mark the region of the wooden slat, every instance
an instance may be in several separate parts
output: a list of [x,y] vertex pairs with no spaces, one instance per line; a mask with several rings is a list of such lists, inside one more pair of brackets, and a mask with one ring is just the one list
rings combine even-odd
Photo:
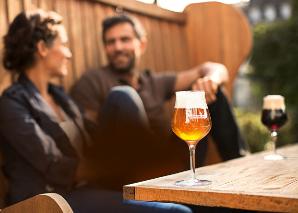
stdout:
[[[6,11],[6,1],[0,1],[0,33],[0,37],[3,38],[7,31],[8,19]],[[3,78],[3,76],[5,72],[4,68],[1,65],[0,68],[0,82]],[[0,51],[0,59],[2,63],[3,54],[3,51]],[[3,42],[0,42],[0,50],[4,49],[3,48]],[[1,86],[1,81],[0,84]]]
[[[73,20],[71,19],[70,8],[71,6],[69,0],[63,0],[63,2],[59,2],[62,0],[58,0],[60,1],[56,1],[56,3],[54,6],[59,13],[60,10],[63,15],[64,19],[63,21],[67,31],[68,35],[68,42],[67,46],[69,47],[71,52],[72,52],[72,50],[76,45],[73,41],[73,37],[76,35],[71,34],[71,26],[77,23]],[[74,62],[73,58],[69,61],[68,66],[68,72],[67,76],[64,77],[63,82],[62,82],[66,90],[68,90],[76,80],[76,71],[74,66]],[[60,8],[59,6],[60,4]]]
[[[63,24],[65,27],[68,34],[69,40],[68,44],[66,45],[70,48],[71,47],[70,28],[71,25],[69,15],[70,17],[69,10],[69,1],[67,0],[61,0],[57,1],[52,1],[51,5],[50,3],[44,4],[45,7],[47,7],[47,10],[53,10],[60,14],[63,18]],[[74,74],[73,67],[71,63],[68,63],[67,67],[68,71],[68,74],[62,79],[57,79],[59,80],[59,84],[63,85],[66,90],[71,86],[74,81]],[[41,2],[39,3],[42,3],[42,1],[40,0]],[[44,0],[46,1],[48,0]]]
[[86,68],[88,69],[92,69],[97,68],[99,67],[98,62],[98,52],[95,47],[94,49],[94,44],[96,44],[100,38],[97,37],[98,34],[97,31],[101,30],[101,27],[96,25],[94,21],[95,12],[94,9],[94,3],[85,1],[86,2],[82,2],[81,8],[84,15],[83,16],[83,20],[81,20],[85,23],[89,23],[83,25],[84,49],[86,64]]
[[[180,54],[182,50],[181,48],[180,48],[183,41],[181,40],[180,39],[179,31],[177,29],[176,25],[169,25],[169,31],[170,37],[172,56],[172,70],[176,68],[177,70],[181,69],[182,64],[184,60],[180,60],[185,57],[179,57],[181,56]],[[186,37],[185,38],[186,40]]]
[[[22,2],[19,0],[15,1],[11,0],[7,0],[5,1],[1,1],[0,6],[0,21],[1,27],[0,32],[1,38],[7,33],[8,25],[13,19],[22,9]],[[2,94],[2,91],[10,85],[12,81],[12,75],[6,71],[4,69],[1,62],[0,78],[1,76],[0,83],[0,91]],[[3,44],[1,40],[1,46],[0,44],[1,51],[3,48]],[[0,58],[2,63],[2,50],[1,52],[1,56]]]
[[106,16],[108,17],[109,16],[113,16],[115,13],[115,8],[110,6],[106,7],[104,7],[104,11]]
[[33,4],[32,0],[24,0],[22,1],[23,5],[22,3],[22,9],[25,10],[31,10],[36,8],[36,5]]
[[[147,45],[145,51],[144,55],[142,56],[141,65],[141,69],[148,68],[146,69],[151,69],[155,70],[154,66],[154,62],[152,52],[152,47],[148,42],[149,41],[150,43],[150,39],[149,37],[151,36],[150,31],[150,29],[146,22],[147,22],[147,17],[136,14],[133,15],[140,21],[140,23],[143,25],[147,35]],[[146,65],[151,65],[151,67],[146,67]]]
[[104,53],[104,48],[102,40],[102,33],[101,35],[102,27],[102,21],[105,17],[104,11],[103,7],[99,4],[97,4],[93,7],[95,7],[95,15],[94,20],[96,32],[95,34],[96,38],[97,38],[96,43],[97,48],[96,48],[98,51],[98,66],[100,66],[106,63],[107,61],[106,57]]
[[144,15],[151,16],[155,18],[159,18],[184,24],[185,22],[185,15],[182,13],[171,12],[171,11],[163,9],[152,4],[146,4],[141,2],[129,0],[94,0],[96,1],[107,4],[107,5],[111,5],[115,7],[119,7],[129,11],[140,13]]
[[7,0],[7,9],[8,9],[7,13],[8,15],[8,19],[9,23],[11,22],[18,13],[22,11],[22,4],[21,0]]
[[68,2],[69,6],[69,11],[68,11],[70,19],[69,24],[70,22],[70,36],[69,34],[71,44],[69,45],[73,48],[71,49],[72,53],[72,57],[71,61],[73,68],[73,75],[76,79],[80,76],[82,71],[86,70],[85,56],[84,47],[84,42],[85,40],[83,36],[83,24],[84,24],[82,16],[83,16],[80,5],[81,2],[77,0],[73,0]]
[[[252,38],[249,25],[248,25],[247,21],[241,11],[237,10],[233,11],[234,10],[228,10],[222,7],[222,29],[229,29],[231,33],[228,34],[224,33],[222,37],[223,41],[224,59],[224,63],[227,64],[231,71],[230,73],[230,77],[233,82],[236,77],[238,70],[240,66],[245,60],[248,55],[250,49],[252,45]],[[229,54],[224,51],[228,49],[231,53]],[[242,27],[235,27],[240,26]]]
[[91,36],[92,32],[90,29],[90,15],[91,11],[90,8],[90,3],[85,1],[81,1],[81,5],[82,19],[82,23],[87,23],[82,25],[82,35],[84,39],[83,45],[84,49],[82,50],[84,53],[85,58],[86,68],[89,69],[92,67],[92,53],[93,45],[91,40]]
[[153,50],[155,58],[156,71],[158,72],[162,70],[165,70],[166,68],[164,65],[164,45],[162,41],[162,37],[159,20],[153,19],[150,21],[150,28],[153,29],[151,43],[152,47],[153,45]]
[[39,0],[39,8],[41,8],[47,11],[48,10],[53,10],[54,8],[54,6],[55,0],[47,1],[49,0]]
[[174,202],[199,205],[224,207],[260,211],[287,212],[298,212],[298,144],[277,150],[288,159],[279,161],[270,161],[262,159],[268,152],[261,153],[215,165],[200,168],[196,170],[198,178],[212,180],[212,185],[197,187],[178,187],[174,185],[174,181],[190,178],[190,171],[188,171],[151,180],[129,185],[124,187],[124,198],[137,200],[154,201]]
[[157,70],[156,54],[155,56],[154,51],[155,48],[153,44],[153,37],[155,32],[154,28],[151,27],[151,20],[147,17],[143,17],[143,24],[147,32],[147,45],[145,55],[146,55],[148,59],[148,63],[143,65],[143,67],[144,69],[146,65],[149,69],[153,70]]
[[100,53],[99,50],[99,42],[101,42],[101,39],[99,31],[101,31],[101,23],[98,23],[96,10],[95,3],[89,6],[91,6],[91,8],[89,8],[91,12],[90,13],[89,18],[90,28],[91,26],[94,30],[91,32],[90,33],[90,38],[92,46],[91,51],[92,55],[91,56],[91,65],[90,67],[94,69],[100,67],[99,56],[99,54],[102,54],[103,52]]
[[188,69],[191,67],[190,64],[190,60],[187,42],[187,39],[185,31],[185,26],[177,25],[173,25],[173,34],[177,37],[175,41],[175,47],[174,51],[176,55],[177,53],[177,60],[179,64],[177,64],[177,69],[179,70],[183,70]]
[[188,41],[188,49],[190,56],[192,66],[207,61],[213,61],[222,63],[226,65],[230,73],[230,82],[228,85],[229,94],[231,95],[233,86],[233,82],[240,66],[249,54],[252,44],[252,37],[247,19],[238,9],[232,6],[216,2],[209,2],[207,3],[192,4],[186,8],[185,12],[187,16],[186,32]]
[[163,44],[164,56],[165,69],[168,70],[175,70],[175,60],[173,52],[174,52],[173,43],[178,42],[173,40],[173,35],[171,35],[170,28],[170,23],[169,23],[165,21],[161,21],[160,24],[160,29],[162,34],[161,37],[160,42]]
[[38,9],[40,6],[40,0],[31,0],[32,4],[36,6]]
[[0,211],[2,213],[14,213],[25,212],[30,213],[28,212],[34,213],[32,212],[55,213],[73,213],[73,211],[70,206],[67,202],[61,195],[54,193],[48,193],[46,194],[40,194],[17,203],[1,210]]

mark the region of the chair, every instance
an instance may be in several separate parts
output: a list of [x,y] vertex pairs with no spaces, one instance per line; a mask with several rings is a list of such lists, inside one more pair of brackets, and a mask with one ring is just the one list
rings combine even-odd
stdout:
[[[223,64],[228,68],[230,79],[226,87],[226,94],[231,101],[232,97],[233,89],[235,78],[240,67],[248,57],[252,47],[252,34],[249,23],[245,15],[241,11],[240,9],[230,5],[217,2],[204,2],[191,4],[185,8],[184,12],[186,15],[187,20],[186,27],[186,32],[188,47],[188,51],[190,58],[190,65],[193,66],[208,61],[218,62]],[[206,165],[217,163],[223,161],[219,155],[212,138],[209,137],[208,142],[209,146],[207,154]]]
[[217,2],[205,2],[203,3],[198,3],[190,4],[184,11],[187,19],[186,28],[186,32],[188,44],[188,51],[190,58],[190,65],[193,66],[208,61],[212,61],[222,63],[229,69],[230,80],[227,85],[228,95],[231,99],[233,87],[233,84],[240,66],[243,64],[249,55],[252,47],[252,34],[249,23],[246,17],[239,8],[230,5]]
[[[0,212],[3,213],[21,213],[19,212],[32,213],[71,213],[73,212],[71,208],[67,202],[63,197],[58,194],[54,193],[40,194],[15,204],[7,207],[1,210],[1,207],[5,206],[4,205],[4,199],[5,195],[7,192],[7,180],[0,169]],[[2,154],[0,151],[0,167],[1,169],[2,163]]]
[[46,194],[41,194],[25,200],[0,210],[1,213],[18,213],[22,212],[29,213],[73,213],[73,212],[71,208],[65,199],[61,196],[55,193],[50,193]]

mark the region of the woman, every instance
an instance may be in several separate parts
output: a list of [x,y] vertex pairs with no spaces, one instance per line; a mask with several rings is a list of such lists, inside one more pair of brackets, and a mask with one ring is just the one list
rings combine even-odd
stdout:
[[79,173],[79,164],[83,159],[84,147],[88,146],[88,136],[85,131],[81,115],[78,109],[69,97],[65,95],[62,89],[50,83],[51,78],[64,77],[67,73],[67,63],[72,54],[67,46],[67,35],[62,22],[62,17],[56,13],[37,10],[29,12],[21,12],[12,22],[7,33],[4,38],[4,53],[3,64],[6,69],[19,75],[18,80],[4,92],[0,100],[0,129],[1,145],[5,162],[4,171],[9,181],[9,189],[7,200],[9,204],[17,202],[40,193],[53,192],[59,193],[68,201],[75,212],[96,212],[100,210],[113,212],[118,211],[124,212],[143,211],[163,211],[168,212],[172,210],[179,212],[189,212],[188,208],[173,204],[148,203],[144,202],[132,202],[128,204],[122,205],[121,194],[100,191],[83,185]]

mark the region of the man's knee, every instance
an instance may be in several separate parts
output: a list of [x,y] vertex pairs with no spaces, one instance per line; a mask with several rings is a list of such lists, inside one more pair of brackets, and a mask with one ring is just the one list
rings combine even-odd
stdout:
[[134,103],[138,105],[143,103],[142,102],[140,97],[138,94],[135,89],[129,86],[116,86],[112,88],[107,98],[107,102],[111,102],[114,104],[122,104],[120,105],[127,103]]
[[148,126],[148,120],[143,103],[140,97],[134,88],[127,86],[117,86],[112,88],[106,100],[102,110],[102,113],[105,120],[115,116],[118,118],[115,120],[121,120],[129,123],[130,121],[134,123],[138,123],[142,126]]
[[116,86],[112,88],[109,94],[109,96],[124,96],[128,98],[134,99],[137,95],[138,98],[139,96],[134,88],[133,88],[129,86]]

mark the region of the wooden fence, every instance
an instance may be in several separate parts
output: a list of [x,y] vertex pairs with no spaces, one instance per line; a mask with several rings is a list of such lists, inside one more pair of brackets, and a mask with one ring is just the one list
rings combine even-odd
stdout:
[[[116,7],[120,7],[128,13],[138,18],[144,26],[148,35],[148,47],[143,59],[141,66],[151,69],[157,72],[167,70],[182,70],[208,60],[219,62],[224,64],[229,68],[231,79],[228,89],[231,95],[233,83],[239,67],[247,56],[252,44],[250,29],[247,21],[244,15],[238,10],[229,5],[214,2],[195,4],[188,6],[184,13],[177,13],[168,11],[157,7],[132,0],[36,0],[0,0],[0,38],[6,33],[9,24],[20,11],[36,8],[40,8],[57,11],[64,17],[64,23],[67,29],[69,36],[69,46],[73,54],[69,67],[69,74],[62,82],[66,89],[86,70],[92,68],[97,68],[106,63],[106,61],[101,40],[101,21],[107,16],[114,14]],[[11,82],[12,77],[0,65],[0,94]],[[0,41],[0,51],[3,47],[3,43]]]
[[[20,11],[38,7],[43,9],[56,11],[64,17],[63,21],[67,29],[69,37],[69,46],[72,52],[73,56],[69,65],[69,75],[62,81],[67,90],[75,80],[79,78],[83,71],[92,68],[97,68],[104,64],[106,61],[101,40],[101,23],[104,18],[115,13],[116,6],[120,6],[130,14],[137,17],[145,27],[148,35],[148,47],[143,59],[142,67],[146,67],[156,71],[169,70],[180,70],[189,67],[188,55],[185,31],[185,14],[171,12],[158,8],[154,5],[148,6],[142,3],[135,2],[131,0],[118,1],[64,0],[0,0],[0,37],[3,37],[7,30],[9,24]],[[0,71],[0,92],[11,83],[11,75],[7,73],[1,64]],[[0,49],[4,48],[1,41]]]

